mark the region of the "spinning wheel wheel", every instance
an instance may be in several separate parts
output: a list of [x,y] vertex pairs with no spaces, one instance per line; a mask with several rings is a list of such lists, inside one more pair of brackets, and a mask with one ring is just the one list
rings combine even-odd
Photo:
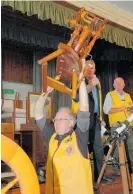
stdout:
[[[89,54],[94,45],[96,40],[99,38],[100,34],[103,30],[107,22],[107,20],[102,20],[87,11],[83,8],[81,8],[80,12],[76,15],[74,19],[68,21],[75,29],[73,33],[71,34],[71,38],[67,44],[59,43],[58,48],[58,50],[39,60],[39,64],[43,65],[42,66],[42,80],[43,92],[46,92],[47,89],[47,85],[52,87],[61,92],[67,93],[72,95],[73,98],[76,97],[76,92],[83,78],[86,74],[85,70],[84,75],[80,80],[78,80],[78,76],[82,68],[81,59],[86,58]],[[57,57],[56,66],[56,73],[58,76],[58,79],[57,76],[55,78],[51,78],[47,76],[47,62],[52,59]],[[61,79],[60,78],[71,81],[72,83],[72,89],[69,88],[59,81]],[[83,25],[78,23],[79,19],[83,24],[83,22],[88,24],[87,25]],[[95,27],[95,31],[90,29],[91,25]]]
[[16,183],[19,182],[20,186],[21,193],[24,194],[40,194],[39,187],[38,179],[34,168],[30,160],[23,150],[14,142],[10,139],[3,135],[1,135],[1,159],[15,172],[16,176],[16,177],[3,188],[2,187],[1,193],[4,194]]

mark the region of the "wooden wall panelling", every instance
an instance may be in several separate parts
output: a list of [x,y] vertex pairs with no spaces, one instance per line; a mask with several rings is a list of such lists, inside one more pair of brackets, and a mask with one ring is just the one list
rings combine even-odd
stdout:
[[16,70],[15,74],[16,72],[15,78],[17,82],[23,82],[23,75],[22,71],[23,73],[22,59],[21,53],[15,53],[15,58]]
[[3,51],[2,53],[2,66],[3,64],[2,69],[2,79],[8,80],[7,79],[6,75],[7,76],[6,70],[7,72],[8,67],[7,69],[7,57],[5,57],[5,53]]
[[26,80],[27,74],[26,65],[24,61],[23,62],[23,71],[22,72],[23,76],[22,81],[23,79],[23,83],[27,83],[27,78]]
[[18,76],[17,71],[15,57],[15,53],[14,52],[10,53],[12,54],[12,58],[10,58],[11,64],[11,76],[12,74],[11,80],[13,80],[13,82],[16,76],[16,80],[18,80]]
[[2,66],[3,76],[3,80],[8,81],[18,82],[23,83],[31,84],[32,82],[33,63],[32,59],[33,57],[31,52],[18,51],[17,49],[5,48],[4,48],[2,52],[2,62],[3,68]]
[[[27,82],[30,83],[31,82],[30,75],[30,64],[28,62],[27,71]],[[28,58],[27,60],[29,61]],[[28,69],[29,69],[29,70],[28,71]]]
[[16,53],[14,57],[14,65],[15,69],[14,70],[14,76],[17,82],[21,82],[22,80],[22,72],[21,74],[22,70],[21,65],[19,65],[19,62],[20,58],[19,60],[20,56],[19,53]]
[[[9,53],[10,52],[7,51],[3,52],[4,57],[3,55],[3,64],[4,64],[3,68],[4,76],[3,74],[4,80],[8,80],[9,79],[8,76],[9,69],[8,65],[9,63]],[[5,54],[5,52],[6,52],[6,53]]]
[[[8,59],[8,63],[7,66],[8,64],[8,69],[7,74],[8,80],[10,80],[11,82],[12,78],[12,59],[11,61],[12,57],[12,54],[14,53],[8,52],[8,57],[7,55]],[[14,56],[13,55],[13,57],[14,57]]]

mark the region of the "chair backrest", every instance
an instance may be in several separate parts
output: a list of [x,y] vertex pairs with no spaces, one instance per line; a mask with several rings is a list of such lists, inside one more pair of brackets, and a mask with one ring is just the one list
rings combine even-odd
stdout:
[[14,100],[4,100],[3,98],[3,102],[2,111],[10,113],[12,113],[14,109]]
[[2,98],[3,98],[2,101],[3,102],[2,105],[2,111],[6,112],[11,113],[13,112],[15,108],[19,108],[19,93],[17,92],[16,91],[15,98],[14,100],[9,99],[5,99],[5,95],[3,93]]

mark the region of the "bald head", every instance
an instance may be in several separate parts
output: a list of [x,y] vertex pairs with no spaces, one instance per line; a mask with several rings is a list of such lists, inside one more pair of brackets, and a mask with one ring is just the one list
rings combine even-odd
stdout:
[[91,79],[92,77],[93,79],[93,75],[94,75],[96,70],[94,61],[92,60],[88,60],[87,62],[86,60],[87,70],[87,77]]
[[121,92],[122,92],[125,86],[125,82],[124,82],[123,78],[119,77],[114,80],[114,84],[113,85],[116,91]]
[[58,111],[54,120],[54,124],[57,135],[58,134],[62,135],[70,131],[74,126],[76,122],[76,120],[73,115],[71,110],[69,108],[65,107],[61,107]]
[[95,68],[95,64],[94,60],[87,60],[86,63],[87,66],[91,68],[91,67]]

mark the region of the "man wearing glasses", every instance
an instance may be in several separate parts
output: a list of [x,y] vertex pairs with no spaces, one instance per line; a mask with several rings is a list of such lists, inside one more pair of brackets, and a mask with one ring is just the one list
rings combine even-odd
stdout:
[[[60,108],[56,115],[54,121],[54,126],[56,132],[52,133],[53,129],[50,131],[50,125],[46,121],[46,111],[43,115],[43,108],[48,95],[54,89],[48,88],[47,92],[44,97],[40,95],[40,97],[36,104],[35,109],[35,117],[37,124],[42,132],[45,138],[45,140],[48,145],[48,153],[46,175],[46,191],[45,189],[46,194],[72,194],[74,193],[79,194],[83,193],[84,194],[93,194],[92,174],[91,169],[90,161],[88,158],[88,137],[90,120],[88,118],[90,117],[88,99],[87,91],[86,86],[84,80],[83,80],[80,86],[79,91],[79,98],[80,104],[79,109],[77,115],[77,121],[69,108],[65,107]],[[85,66],[85,61],[83,58],[82,61],[83,70],[84,70]],[[82,77],[83,71],[78,76]],[[74,130],[75,123],[76,126]]]

